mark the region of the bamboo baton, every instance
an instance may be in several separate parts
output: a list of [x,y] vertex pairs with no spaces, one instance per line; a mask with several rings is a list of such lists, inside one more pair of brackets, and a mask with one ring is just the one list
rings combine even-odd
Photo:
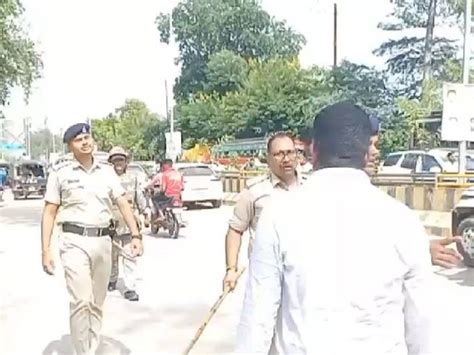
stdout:
[[131,255],[119,244],[115,241],[113,239],[112,244],[113,242],[113,247],[117,247],[119,250],[122,256],[126,259],[132,262],[136,263],[136,258]]
[[[188,355],[197,342],[212,318],[216,313],[226,297],[230,292],[229,288],[226,288],[215,303],[210,310],[207,316],[186,349],[183,353],[183,355]],[[245,270],[244,266],[237,274],[237,281],[239,279]]]

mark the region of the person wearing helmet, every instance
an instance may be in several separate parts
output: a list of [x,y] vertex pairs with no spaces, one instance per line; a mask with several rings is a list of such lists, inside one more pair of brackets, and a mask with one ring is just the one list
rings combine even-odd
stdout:
[[[113,166],[120,180],[123,187],[127,193],[127,198],[135,213],[137,223],[140,227],[139,215],[145,211],[146,205],[146,200],[142,190],[139,187],[136,177],[131,174],[127,173],[127,169],[129,157],[126,151],[121,147],[114,147],[110,150],[108,160]],[[123,296],[130,301],[139,301],[139,296],[136,291],[136,264],[126,258],[123,258],[124,279],[126,290]],[[122,219],[119,213],[115,213],[116,230],[115,241],[128,251],[130,247],[131,239],[130,231]],[[112,248],[112,265],[108,288],[109,291],[113,291],[116,289],[119,272],[119,251],[117,247]]]

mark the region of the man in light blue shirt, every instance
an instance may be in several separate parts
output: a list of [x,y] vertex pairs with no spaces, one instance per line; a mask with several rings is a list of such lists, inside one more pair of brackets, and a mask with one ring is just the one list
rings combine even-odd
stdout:
[[249,277],[237,338],[237,352],[249,354],[308,354],[329,355],[362,354],[367,355],[398,354],[433,354],[431,338],[431,283],[432,277],[428,238],[421,223],[413,211],[372,185],[364,168],[367,162],[371,130],[369,118],[363,110],[347,101],[327,107],[318,114],[314,123],[313,141],[315,172],[299,190],[275,196],[263,211],[257,229],[254,248],[250,258]]

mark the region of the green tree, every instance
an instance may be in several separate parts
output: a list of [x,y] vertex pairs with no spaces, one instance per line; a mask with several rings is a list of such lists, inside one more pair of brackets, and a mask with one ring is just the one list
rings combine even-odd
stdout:
[[228,92],[240,90],[243,87],[248,76],[249,67],[246,61],[241,57],[228,50],[224,50],[211,56],[207,65],[206,75],[207,81],[203,90],[210,93],[215,92],[222,95]]
[[147,107],[145,103],[135,99],[127,99],[124,104],[102,119],[92,119],[93,134],[100,149],[107,151],[116,145],[124,147],[132,154],[135,159],[149,159],[155,156],[160,148],[160,139],[164,137],[164,132],[161,132],[165,126],[159,116],[151,112]]
[[13,87],[20,86],[24,91],[26,100],[30,97],[32,83],[39,78],[42,67],[42,62],[34,44],[22,28],[22,16],[24,9],[19,0],[3,0],[0,4],[0,105],[5,106],[8,102]]
[[273,59],[264,62],[254,61],[249,62],[249,72],[248,77],[241,90],[230,92],[222,96],[215,93],[210,95],[202,94],[197,96],[189,102],[181,102],[178,106],[180,128],[187,140],[186,144],[192,145],[202,139],[211,142],[216,142],[224,137],[241,138],[260,136],[264,136],[269,133],[282,130],[291,131],[296,134],[303,134],[311,124],[316,112],[328,103],[333,102],[342,97],[332,89],[330,72],[316,67],[303,70],[297,60]]
[[[206,81],[206,73],[207,63],[212,55],[222,51],[227,50],[239,55],[246,60],[253,59],[265,60],[276,57],[288,58],[297,56],[305,42],[304,37],[286,26],[284,22],[277,20],[264,11],[256,0],[181,0],[173,10],[172,15],[173,33],[178,44],[180,53],[178,59],[181,66],[181,74],[175,86],[175,97],[187,99],[191,95],[204,90]],[[170,38],[169,25],[169,14],[162,14],[157,17],[156,22],[161,41],[168,44]]]
[[54,135],[48,128],[44,128],[39,130],[38,130],[31,133],[31,155],[33,159],[38,159],[42,156],[48,157],[49,154],[53,152],[61,152],[63,147],[62,146],[62,137],[59,135]]
[[422,81],[443,80],[446,74],[445,65],[448,60],[456,57],[458,49],[457,42],[442,37],[434,36],[434,30],[437,22],[445,22],[454,17],[456,12],[453,0],[395,0],[393,12],[391,14],[390,22],[381,24],[381,28],[387,31],[400,31],[408,29],[422,29],[426,32],[424,36],[404,36],[399,39],[392,39],[384,43],[374,51],[375,55],[386,57],[387,68],[391,75],[400,96],[407,96],[411,98],[419,97],[422,93],[424,85]]
[[389,78],[386,72],[375,68],[357,64],[347,61],[343,61],[333,73],[334,77],[334,90],[341,93],[339,94],[346,99],[350,99],[367,108],[374,110],[380,110],[392,106],[395,98],[395,94],[393,90],[387,83]]

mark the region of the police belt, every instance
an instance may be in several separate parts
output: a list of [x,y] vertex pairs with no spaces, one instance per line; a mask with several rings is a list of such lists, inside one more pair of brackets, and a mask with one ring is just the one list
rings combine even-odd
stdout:
[[62,224],[62,231],[66,233],[71,233],[80,235],[85,236],[93,237],[110,236],[112,231],[109,227],[102,228],[90,227],[84,227],[80,226],[70,223],[66,223]]

